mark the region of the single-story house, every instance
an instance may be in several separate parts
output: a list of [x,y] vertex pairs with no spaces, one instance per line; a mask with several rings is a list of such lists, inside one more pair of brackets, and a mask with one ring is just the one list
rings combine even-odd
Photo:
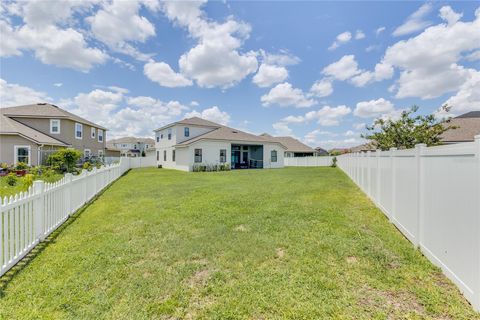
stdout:
[[316,150],[304,144],[298,140],[292,137],[288,136],[280,136],[274,137],[264,132],[261,136],[269,138],[280,143],[286,147],[285,153],[285,157],[302,157],[313,156],[317,155]]
[[155,138],[156,158],[158,166],[186,171],[192,171],[195,165],[213,165],[228,164],[232,169],[255,168],[280,168],[284,166],[284,152],[286,148],[283,144],[273,139],[248,133],[216,123],[196,117],[172,123],[155,130]]
[[448,144],[463,142],[467,142],[474,141],[474,137],[477,135],[480,135],[480,111],[473,111],[461,115],[451,119],[449,123],[445,123],[445,126],[451,126],[458,127],[455,129],[451,129],[443,133],[441,137],[443,143]]

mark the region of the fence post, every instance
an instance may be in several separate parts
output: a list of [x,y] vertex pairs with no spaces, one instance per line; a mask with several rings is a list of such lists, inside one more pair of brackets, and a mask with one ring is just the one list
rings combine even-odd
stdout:
[[367,156],[367,180],[366,178],[367,184],[367,193],[369,196],[371,200],[372,198],[372,192],[371,173],[371,152],[369,149],[366,154]]
[[44,191],[45,185],[44,181],[37,180],[33,182],[33,192],[36,197],[34,205],[34,211],[35,233],[35,237],[39,242],[45,240],[44,227],[44,197],[43,193]]
[[394,148],[390,148],[390,153],[392,172],[392,177],[391,181],[392,181],[391,189],[392,195],[391,194],[392,200],[392,205],[390,215],[390,220],[396,220],[396,152],[397,148],[392,147]]
[[87,190],[87,185],[88,171],[84,169],[83,168],[81,175],[82,175],[82,179],[81,181],[82,185],[83,197],[83,201],[82,205],[86,203],[88,201]]
[[376,162],[375,161],[376,173],[376,187],[375,194],[376,192],[375,198],[375,202],[377,205],[380,204],[380,192],[381,188],[380,187],[381,179],[380,160],[381,152],[383,152],[379,149],[378,148],[375,152]]
[[[476,151],[477,167],[477,194],[480,194],[480,135],[476,135],[475,138]],[[473,304],[475,309],[480,312],[480,270],[477,271],[477,289],[475,293],[475,300]],[[480,236],[478,232],[480,229],[480,216],[478,213],[477,216],[477,252],[478,256],[477,260],[478,262],[477,267],[480,269]],[[477,198],[477,213],[480,212],[480,195]]]
[[422,155],[423,155],[423,151],[427,144],[417,144],[415,146],[416,152],[415,152],[417,171],[417,197],[418,195],[417,204],[417,227],[414,244],[417,248],[421,245],[423,236],[423,232],[424,198],[425,185],[424,176],[424,167]]
[[93,195],[96,195],[98,191],[97,180],[98,172],[96,167],[95,166],[91,172],[91,174],[93,181]]
[[72,195],[71,196],[72,190],[72,174],[70,173],[66,173],[65,176],[65,183],[63,187],[65,188],[65,199],[66,205],[67,215],[70,216],[72,212],[72,207],[71,203]]

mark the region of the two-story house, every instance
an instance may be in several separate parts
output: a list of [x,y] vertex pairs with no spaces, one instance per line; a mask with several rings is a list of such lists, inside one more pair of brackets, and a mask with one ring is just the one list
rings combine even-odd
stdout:
[[87,157],[94,156],[103,156],[105,152],[107,129],[49,103],[39,103],[35,104],[4,108],[0,108],[0,162],[13,163],[24,162],[30,165],[42,164],[50,153],[58,148],[67,147],[78,149]]
[[175,122],[155,130],[157,164],[163,167],[187,171],[192,171],[194,164],[205,164],[210,165],[229,164],[232,169],[249,168],[279,168],[284,166],[284,154],[285,146],[269,137],[258,136],[196,117]]
[[124,137],[120,138],[114,139],[107,141],[107,146],[120,150],[121,156],[134,157],[138,157],[147,154],[151,150],[155,150],[155,140],[151,138]]

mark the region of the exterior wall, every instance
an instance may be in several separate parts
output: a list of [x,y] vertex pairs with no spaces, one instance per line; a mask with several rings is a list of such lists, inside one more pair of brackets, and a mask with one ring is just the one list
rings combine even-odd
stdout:
[[[220,149],[226,149],[226,163],[231,165],[231,145],[236,144],[249,145],[241,142],[217,141],[199,141],[188,146],[179,148],[175,148],[173,145],[169,146],[165,146],[157,148],[159,155],[158,164],[165,168],[176,169],[186,171],[192,171],[194,163],[194,149],[202,149],[202,160],[201,164],[220,164]],[[263,154],[264,168],[280,168],[284,167],[284,149],[277,144],[271,143],[263,144]],[[277,162],[271,162],[271,150],[277,150]],[[175,157],[176,161],[172,162],[172,150],[176,151]],[[163,152],[167,151],[167,160],[164,162]]]
[[[264,152],[263,156],[264,164],[264,168],[283,168],[284,166],[284,150],[280,145],[272,143],[265,143],[263,148]],[[277,161],[272,163],[271,158],[271,151],[276,149],[277,153]]]
[[30,146],[30,166],[35,166],[41,164],[41,151],[53,151],[58,149],[62,147],[50,146],[46,146],[40,147],[35,143],[21,136],[17,135],[0,135],[0,163],[14,164],[16,155],[15,154],[15,146]]
[[91,126],[82,123],[83,129],[82,139],[75,139],[75,121],[67,119],[60,119],[60,134],[50,134],[50,118],[33,118],[11,117],[15,120],[39,131],[54,138],[72,146],[74,148],[84,152],[85,149],[89,149],[92,155],[97,155],[99,150],[105,150],[106,144],[106,131],[103,131],[103,142],[98,142],[98,128],[95,128],[95,137],[91,138]]
[[[198,136],[204,134],[213,130],[211,127],[204,127],[188,125],[176,125],[175,128],[176,139],[177,143],[180,143],[186,140],[188,140]],[[186,127],[190,128],[189,129],[189,137],[185,137],[184,132]]]
[[15,146],[30,146],[30,165],[38,165],[38,145],[33,142],[22,137],[17,135],[0,135],[0,162],[10,164],[14,164],[15,160]]

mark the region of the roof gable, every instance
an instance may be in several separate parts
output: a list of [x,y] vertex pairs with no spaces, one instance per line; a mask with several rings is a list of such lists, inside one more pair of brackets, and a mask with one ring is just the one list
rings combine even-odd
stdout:
[[1,108],[0,111],[3,115],[10,117],[20,117],[43,118],[52,118],[67,119],[105,130],[107,129],[90,121],[83,118],[65,110],[55,105],[50,104],[46,103],[39,103],[35,104],[18,106],[13,107]]
[[68,146],[68,145],[58,140],[32,128],[25,125],[19,122],[0,114],[0,135],[3,134],[7,135],[10,134],[14,134],[22,136],[38,144],[54,145],[63,146]]

